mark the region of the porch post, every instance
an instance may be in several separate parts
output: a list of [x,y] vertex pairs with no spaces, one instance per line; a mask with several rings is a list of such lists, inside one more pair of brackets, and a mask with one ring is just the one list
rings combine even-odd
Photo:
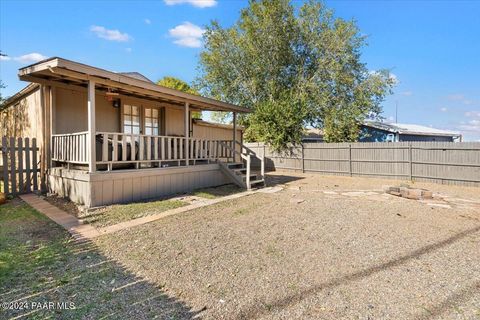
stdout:
[[[236,112],[233,112],[233,150],[236,150],[236,130],[237,132],[236,125]],[[233,162],[236,162],[236,154],[237,153],[233,152]]]
[[189,153],[190,147],[189,149],[190,144],[190,140],[189,136],[190,132],[189,128],[190,126],[189,107],[189,103],[187,102],[185,102],[185,118],[184,116],[185,122],[185,146],[184,150],[185,154],[185,162],[187,167],[189,164]]
[[[89,172],[96,172],[96,134],[95,111],[95,83],[93,80],[89,80],[88,83],[88,126],[89,146]],[[106,140],[104,143],[108,143]]]

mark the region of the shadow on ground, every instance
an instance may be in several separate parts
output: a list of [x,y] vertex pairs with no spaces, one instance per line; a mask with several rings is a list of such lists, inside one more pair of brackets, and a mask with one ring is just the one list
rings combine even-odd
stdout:
[[166,294],[162,289],[136,276],[124,267],[102,255],[93,243],[89,242],[78,243],[73,241],[69,234],[58,226],[16,198],[7,205],[0,206],[0,301],[7,304],[0,312],[0,319],[42,319],[46,318],[65,319],[148,319],[156,318],[163,319],[191,319],[199,316],[199,311],[195,312],[183,302]]
[[267,186],[273,186],[280,185],[299,180],[304,179],[304,178],[300,176],[288,175],[279,175],[281,174],[269,175],[267,172],[266,177],[266,182]]
[[[310,297],[323,290],[332,288],[368,277],[388,269],[393,268],[425,255],[454,243],[468,236],[480,231],[480,226],[477,226],[456,234],[442,241],[422,247],[410,253],[384,263],[370,267],[360,271],[348,274],[314,286],[308,289],[275,301],[268,302],[268,310],[255,306],[242,312],[240,318],[245,319],[254,319],[259,318],[272,312],[281,310],[300,302]],[[480,282],[476,281],[472,285],[467,287],[452,295],[443,302],[428,309],[428,314],[417,315],[414,319],[432,319],[439,316],[445,312],[454,304],[461,302],[478,293],[480,288]]]

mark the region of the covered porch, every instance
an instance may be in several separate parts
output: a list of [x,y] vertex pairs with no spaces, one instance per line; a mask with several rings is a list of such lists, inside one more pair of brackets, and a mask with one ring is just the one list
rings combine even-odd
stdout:
[[[241,152],[241,139],[238,135],[236,123],[237,112],[250,112],[245,108],[159,86],[149,81],[89,66],[60,58],[53,58],[22,69],[19,74],[21,79],[43,84],[46,118],[46,143],[49,147],[48,161],[51,167],[61,166],[83,170],[90,172],[150,168],[162,168],[203,164],[221,160],[228,162],[237,160],[236,150]],[[220,111],[233,113],[233,124],[230,137],[201,137],[193,135],[192,113],[200,111]],[[76,118],[86,117],[86,130],[77,131]],[[64,90],[76,90],[79,95],[72,95],[65,98],[60,97]],[[107,114],[105,104],[111,104]],[[100,101],[103,110],[97,110]],[[81,104],[75,109],[69,105]],[[59,119],[61,113],[66,114],[63,119]]]
[[[23,80],[39,83],[41,87],[45,137],[45,159],[48,170],[49,190],[88,207],[146,199],[199,188],[219,185],[233,182],[247,189],[264,182],[263,156],[258,156],[244,145],[236,123],[238,113],[251,111],[246,108],[160,86],[146,79],[109,71],[60,58],[52,58],[19,70],[19,77]],[[233,123],[231,127],[223,127],[221,131],[214,128],[204,128],[196,133],[191,113],[200,111],[220,111],[232,113]],[[259,174],[254,174],[251,167],[253,157],[260,158],[261,168]]]

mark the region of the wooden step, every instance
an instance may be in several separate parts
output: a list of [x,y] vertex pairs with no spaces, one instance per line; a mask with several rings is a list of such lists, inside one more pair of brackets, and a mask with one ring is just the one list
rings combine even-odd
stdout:
[[227,163],[227,167],[230,169],[240,169],[244,167],[244,164],[240,162],[241,163]]
[[241,175],[245,175],[247,170],[246,168],[240,168],[238,169],[233,169],[236,174]]
[[254,184],[255,185],[263,184],[264,186],[265,182],[264,179],[258,179],[260,180],[256,180],[250,181],[251,188]]
[[[257,175],[255,174],[251,174],[250,177],[250,182],[255,181],[257,179]],[[241,178],[242,176],[242,181],[246,182],[246,175],[242,175]]]

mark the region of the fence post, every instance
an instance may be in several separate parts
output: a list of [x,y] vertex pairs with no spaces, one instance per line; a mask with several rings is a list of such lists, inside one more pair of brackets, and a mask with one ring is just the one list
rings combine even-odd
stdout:
[[9,186],[8,167],[8,151],[7,147],[8,143],[7,141],[7,137],[2,137],[2,144],[1,148],[3,161],[3,175],[4,193],[7,194],[9,193]]
[[409,175],[410,181],[413,181],[413,168],[412,151],[412,145],[413,144],[409,143]]
[[38,166],[37,159],[37,142],[36,138],[33,138],[32,141],[32,153],[33,173],[33,188],[34,190],[38,190],[38,176],[37,178],[38,173],[37,164]]
[[305,160],[304,155],[304,146],[302,142],[301,144],[301,148],[302,164],[302,173],[305,173],[305,165],[304,158]]
[[10,162],[11,180],[11,184],[12,184],[11,188],[11,192],[12,194],[16,194],[17,190],[16,185],[16,166],[15,147],[15,138],[11,137],[10,140]]
[[30,140],[29,138],[25,138],[25,146],[24,144],[25,150],[25,158],[26,182],[26,190],[27,192],[31,192],[31,170],[30,147]]
[[349,175],[351,176],[353,175],[352,170],[352,151],[351,144],[349,144]]
[[24,191],[24,174],[23,169],[24,171],[23,164],[23,142],[22,138],[18,138],[17,141],[18,141],[17,145],[18,169],[17,168],[18,174],[18,185],[19,193],[23,193]]

